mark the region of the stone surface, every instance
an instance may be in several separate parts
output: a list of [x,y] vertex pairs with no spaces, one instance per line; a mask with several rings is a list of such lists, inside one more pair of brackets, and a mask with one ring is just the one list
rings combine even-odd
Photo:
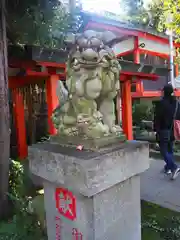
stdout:
[[[121,239],[126,240],[141,240],[141,230],[140,207],[140,177],[136,176],[116,185],[89,198],[83,196],[77,193],[73,193],[76,200],[76,219],[73,221],[69,220],[61,215],[57,210],[54,196],[57,187],[63,187],[60,185],[55,185],[48,182],[44,182],[45,192],[45,203],[47,219],[48,233],[49,240],[53,240],[57,239],[58,232],[60,232],[61,238],[59,239],[68,240],[77,239],[72,237],[72,229],[77,229],[83,240],[117,240]],[[57,222],[61,227],[61,231],[57,230]],[[78,240],[82,240],[79,236]],[[57,221],[58,217],[61,219]]]
[[155,160],[151,159],[150,164],[150,168],[146,172],[141,175],[141,197],[142,199],[159,205],[163,207],[168,208],[172,210],[180,212],[180,195],[179,191],[180,187],[180,175],[175,181],[171,181],[169,176],[167,176],[161,173],[161,169],[162,170],[164,165],[164,161],[160,160]]
[[31,146],[29,150],[30,169],[32,173],[54,183],[63,184],[67,186],[71,186],[72,189],[79,192],[85,196],[89,197],[112,186],[144,171],[148,168],[149,164],[148,160],[149,150],[147,143],[133,142],[126,142],[128,143],[118,144],[101,149],[97,151],[93,151],[87,150],[79,151],[75,148],[71,148],[66,146],[60,146],[59,144],[41,143]]
[[88,29],[87,31],[73,35],[74,37],[70,39],[67,43],[70,49],[66,66],[66,89],[60,80],[58,82],[57,91],[57,95],[59,99],[60,106],[55,109],[53,113],[52,118],[54,125],[57,129],[58,134],[61,136],[78,136],[82,138],[100,138],[111,135],[122,135],[122,130],[120,126],[115,124],[115,111],[114,98],[116,97],[118,90],[120,94],[120,87],[119,76],[121,68],[118,60],[112,49],[113,45],[117,39],[117,37],[114,33],[107,31],[101,32],[96,32]]
[[59,143],[60,145],[67,146],[75,147],[76,149],[77,143],[83,146],[83,149],[93,150],[97,151],[99,149],[103,147],[106,147],[110,145],[115,144],[118,142],[121,143],[126,141],[126,137],[123,134],[119,136],[114,134],[113,134],[109,136],[105,136],[101,138],[91,138],[85,139],[78,136],[62,136],[56,135],[58,136],[53,136],[50,138],[50,142],[53,143]]
[[[74,148],[66,147],[62,147],[58,144],[47,143],[37,144],[29,148],[29,153],[30,169],[32,173],[42,178],[44,183],[45,204],[46,212],[48,235],[49,240],[63,239],[64,240],[76,239],[93,240],[117,240],[121,239],[126,240],[141,240],[140,199],[140,178],[139,174],[149,168],[148,144],[134,141],[121,144],[114,145],[95,151],[78,151]],[[79,238],[73,237],[73,233],[79,233]]]

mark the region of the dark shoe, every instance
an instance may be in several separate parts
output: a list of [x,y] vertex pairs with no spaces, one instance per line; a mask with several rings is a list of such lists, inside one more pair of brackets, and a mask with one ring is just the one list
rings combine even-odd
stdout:
[[172,174],[171,180],[175,180],[178,176],[180,173],[180,168],[177,168]]

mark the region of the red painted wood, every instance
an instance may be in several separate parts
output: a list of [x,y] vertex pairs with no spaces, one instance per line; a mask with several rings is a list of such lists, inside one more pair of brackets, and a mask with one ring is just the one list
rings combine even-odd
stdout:
[[[98,23],[93,21],[89,21],[85,28],[86,30],[92,28],[90,29],[94,28],[102,30],[103,29],[109,31],[117,32],[121,34],[128,35],[137,36],[143,38],[144,38],[157,42],[166,43],[164,44],[169,44],[169,40],[160,36],[156,36],[152,34],[143,32],[144,31],[135,30],[131,30],[126,28],[120,27],[116,27],[112,25],[108,24]],[[174,42],[174,45],[178,47],[180,47],[180,44]]]
[[27,76],[23,77],[9,77],[9,87],[10,89],[14,89],[20,87],[26,86],[33,83],[37,83],[39,82],[47,79],[47,75],[46,77],[42,76],[41,77],[39,76]]
[[143,82],[141,80],[137,82],[136,83],[136,92],[139,94],[143,94],[144,90]]
[[[138,64],[139,62],[140,64],[140,52],[139,45],[139,41],[138,37],[135,37],[134,42],[134,63]],[[139,81],[136,82],[136,92],[140,94],[142,94],[144,90],[144,88],[143,83],[141,79],[139,79],[139,75],[138,78]]]
[[[167,54],[165,54],[157,52],[146,50],[145,49],[141,49],[139,48],[138,50],[140,55],[142,54],[153,55],[151,56],[156,56],[167,59],[169,58],[169,55]],[[131,50],[118,54],[117,57],[122,57],[127,55],[131,53],[135,53],[135,49],[134,49],[132,50]]]
[[133,138],[133,132],[132,115],[132,105],[131,88],[131,84],[130,80],[126,80],[128,81],[123,82],[121,89],[122,107],[122,124],[124,133],[125,133],[128,140],[132,140]]
[[58,132],[57,131],[55,128],[51,119],[52,114],[55,109],[58,105],[59,104],[58,99],[56,93],[57,83],[59,80],[59,76],[57,75],[53,75],[48,78],[46,82],[46,94],[47,98],[48,114],[48,118],[49,134],[54,135]]
[[47,71],[41,72],[39,72],[31,70],[27,70],[26,73],[27,76],[32,76],[41,77],[45,77],[53,75],[57,75],[60,77],[58,78],[63,78],[64,80],[65,76],[65,73],[60,73],[56,74],[55,70],[53,73],[53,74]]
[[63,63],[62,65],[62,63],[50,62],[30,61],[23,61],[16,59],[10,59],[9,63],[9,67],[19,68],[30,69],[35,67],[36,66],[52,67],[59,68],[64,68],[67,66]]
[[[120,80],[121,80],[121,76],[132,77],[138,77],[139,79],[143,78],[141,79],[146,80],[156,81],[159,77],[158,75],[154,74],[148,74],[136,72],[121,72],[120,76]],[[124,79],[123,77],[122,82]]]
[[162,96],[162,92],[160,91],[144,91],[142,92],[138,93],[140,92],[132,93],[132,97],[135,98],[143,98],[154,97],[158,97]]
[[13,90],[12,92],[13,106],[13,110],[15,121],[17,138],[17,142],[19,157],[20,159],[24,159],[27,158],[28,154],[28,149],[26,139],[26,133],[25,118],[24,107],[23,98],[21,94],[16,90]]
[[175,77],[179,76],[179,65],[177,63],[175,66]]
[[37,62],[37,65],[40,65],[45,67],[49,67],[62,68],[66,68],[66,64],[62,63],[50,62]]
[[[34,83],[45,80],[51,76],[50,74],[46,72],[38,73],[37,72],[28,70],[28,74],[30,74],[22,77],[21,76],[17,77],[9,77],[9,88],[13,89],[18,87],[22,87],[32,83]],[[154,81],[158,79],[158,75],[152,74],[148,74],[133,72],[121,72],[120,75],[120,81],[125,81],[127,76],[128,76],[131,80],[132,76],[139,78],[137,79],[149,80]],[[59,74],[56,74],[56,77],[57,75],[59,79],[64,80],[65,80],[65,74],[63,73]]]
[[[179,76],[179,64],[175,64],[175,77]],[[178,49],[176,49],[176,58],[178,55]]]
[[[144,91],[143,93],[139,93],[135,92],[137,93],[132,93],[132,97],[135,98],[149,98],[160,97],[162,96],[162,92],[160,91]],[[180,97],[180,90],[175,90],[174,94],[176,95],[174,96]]]
[[138,64],[139,62],[140,64],[140,56],[139,45],[139,41],[138,37],[134,37],[134,63]]
[[140,54],[146,54],[154,56],[156,56],[167,59],[169,58],[169,54],[165,54],[157,52],[147,50],[143,49],[139,49]]
[[121,114],[122,120],[121,118],[122,122],[122,128],[125,135],[126,133],[126,121],[125,112],[125,108],[126,104],[125,103],[125,98],[123,90],[124,92],[124,83],[126,82],[122,82],[121,85]]

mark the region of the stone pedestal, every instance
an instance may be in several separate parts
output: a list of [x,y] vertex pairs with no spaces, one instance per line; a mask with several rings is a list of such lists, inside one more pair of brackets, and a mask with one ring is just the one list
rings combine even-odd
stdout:
[[137,142],[126,142],[128,143],[114,145],[100,150],[98,152],[90,151],[77,151],[75,148],[63,147],[58,144],[47,143],[37,144],[29,148],[29,159],[31,172],[43,179],[45,196],[45,204],[47,224],[48,236],[48,240],[112,240],[141,240],[141,234],[140,199],[140,178],[139,174],[145,171],[149,166],[149,151],[148,144]]

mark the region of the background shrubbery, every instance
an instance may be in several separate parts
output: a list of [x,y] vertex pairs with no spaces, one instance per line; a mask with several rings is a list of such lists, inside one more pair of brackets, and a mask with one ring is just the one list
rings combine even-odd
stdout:
[[42,240],[46,239],[46,235],[45,235],[36,215],[29,212],[29,205],[32,199],[32,197],[36,195],[36,190],[31,181],[29,177],[28,171],[26,165],[22,165],[19,161],[11,161],[9,176],[9,193],[8,193],[10,205],[11,207],[9,215],[9,219],[7,219],[0,223],[0,240]]
[[132,109],[133,113],[133,124],[136,125],[140,125],[142,121],[142,120],[151,121],[153,120],[153,116],[154,112],[152,102],[148,101],[143,101],[137,102],[139,101],[134,101]]

